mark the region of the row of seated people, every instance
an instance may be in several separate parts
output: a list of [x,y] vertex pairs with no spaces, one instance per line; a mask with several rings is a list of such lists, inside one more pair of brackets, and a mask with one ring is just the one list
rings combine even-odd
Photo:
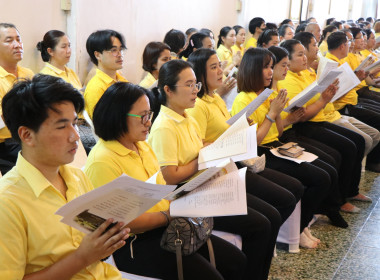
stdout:
[[[186,57],[188,62],[180,59],[167,62],[169,49],[165,48],[144,64],[158,85],[151,91],[129,83],[117,72],[122,67],[125,45],[123,37],[113,30],[95,31],[89,38],[86,46],[92,61],[97,65],[97,72],[86,87],[84,103],[81,95],[69,85],[47,76],[36,76],[32,81],[18,84],[3,99],[3,113],[5,122],[13,137],[23,148],[16,165],[1,181],[1,199],[6,205],[1,211],[1,219],[12,226],[0,231],[3,248],[8,248],[2,270],[11,278],[17,275],[31,274],[37,277],[54,273],[71,276],[79,272],[81,276],[94,274],[96,279],[108,279],[114,271],[98,260],[118,249],[114,254],[116,264],[121,270],[162,279],[176,279],[175,255],[162,250],[159,245],[164,228],[170,218],[169,201],[164,200],[127,226],[135,236],[124,241],[128,231],[119,224],[102,236],[110,221],[81,241],[82,235],[53,219],[45,224],[51,229],[48,236],[58,236],[46,242],[46,238],[37,237],[39,222],[50,213],[52,218],[59,205],[48,205],[48,199],[60,200],[59,206],[76,196],[68,192],[75,187],[69,174],[75,174],[79,178],[82,193],[111,181],[124,173],[144,181],[161,168],[160,183],[179,184],[198,174],[197,158],[200,149],[218,138],[228,127],[225,122],[231,115],[224,101],[216,92],[223,88],[225,68],[215,50],[199,47]],[[248,48],[240,61],[237,82],[240,92],[233,102],[231,113],[236,114],[269,86],[276,91],[250,117],[249,121],[258,124],[257,137],[259,155],[266,154],[266,168],[260,173],[247,172],[246,179],[248,215],[244,216],[222,217],[215,218],[215,229],[236,233],[243,237],[242,252],[217,237],[212,237],[217,261],[217,269],[213,268],[206,259],[208,249],[203,248],[196,254],[184,258],[184,271],[186,276],[208,279],[267,279],[275,243],[279,228],[292,212],[297,202],[302,198],[301,219],[301,246],[314,249],[320,241],[312,236],[307,226],[316,212],[326,214],[336,226],[345,227],[349,226],[339,214],[340,209],[353,212],[358,211],[347,199],[371,200],[358,192],[362,158],[378,153],[379,131],[352,118],[344,118],[330,101],[339,86],[337,80],[303,107],[289,114],[281,112],[289,101],[317,78],[309,65],[316,60],[316,38],[306,31],[297,40],[286,40],[281,47]],[[84,170],[89,180],[72,168],[63,165],[73,160],[79,135],[75,132],[76,119],[84,104],[94,124],[96,134],[101,138],[91,151]],[[275,157],[269,152],[269,148],[280,146],[281,142],[295,141],[320,157],[313,162],[299,164]],[[348,51],[349,41],[345,33],[337,32],[328,39],[330,56],[340,61]],[[10,44],[19,52],[12,52],[15,69],[28,72],[16,64],[22,57],[19,34],[14,26],[1,26],[0,40],[3,36],[13,39]],[[58,56],[61,38],[69,48],[68,38],[64,34],[55,38],[56,46],[46,48],[48,63],[46,67],[54,70],[54,56]],[[51,193],[38,192],[36,204],[31,205],[30,200],[36,177],[58,191]],[[360,134],[352,130],[343,127],[348,123],[360,124]],[[89,248],[91,242],[103,242],[108,248]],[[20,211],[39,205],[39,211]],[[56,251],[52,249],[64,243],[69,246]],[[16,231],[18,237],[17,244],[10,242]],[[62,74],[74,73],[63,67]],[[40,252],[40,243],[44,243],[45,252]],[[225,44],[226,38],[220,37],[220,44]],[[24,250],[31,245],[37,250]],[[29,196],[25,195],[24,190],[29,189]],[[357,105],[345,104],[343,108]],[[8,140],[6,144],[18,145]],[[43,50],[44,42],[38,45]],[[149,133],[148,143],[144,141]],[[27,226],[20,221],[28,221]],[[45,74],[59,76],[50,72]]]

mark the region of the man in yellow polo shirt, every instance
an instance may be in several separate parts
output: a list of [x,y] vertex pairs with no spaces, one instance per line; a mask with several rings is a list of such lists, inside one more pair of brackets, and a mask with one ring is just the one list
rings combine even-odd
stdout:
[[[31,70],[18,66],[18,62],[22,60],[23,56],[23,46],[20,34],[15,25],[7,23],[0,23],[0,105],[4,95],[7,93],[17,79],[26,78],[30,78],[34,75]],[[10,132],[0,118],[0,170],[3,175],[13,167],[17,158],[17,154],[20,149],[20,145],[12,140]],[[0,116],[2,113],[1,108],[0,110]]]
[[[343,115],[351,116],[360,121],[380,131],[380,113],[373,110],[370,110],[363,107],[358,100],[356,91],[353,89],[345,95],[334,102],[334,107]],[[326,57],[327,58],[337,62],[341,65],[345,62],[344,60],[347,56],[350,45],[347,35],[344,32],[338,31],[333,33],[327,38],[328,50]],[[378,143],[367,156],[367,161],[366,168],[371,171],[380,172],[380,147]],[[364,78],[363,73],[358,73],[359,78]]]
[[125,42],[123,36],[119,33],[113,30],[100,30],[91,34],[87,40],[86,44],[86,48],[91,60],[97,67],[95,76],[90,80],[86,87],[84,95],[85,101],[85,108],[90,117],[92,117],[95,106],[107,88],[118,81],[127,82],[125,78],[118,73],[118,70],[122,69],[124,60],[124,55],[126,48]]
[[58,209],[75,198],[93,189],[92,185],[82,171],[67,164],[73,161],[78,145],[79,136],[76,125],[78,112],[83,111],[84,103],[82,95],[69,84],[59,78],[47,75],[36,76],[32,81],[23,81],[14,86],[3,99],[2,107],[5,121],[14,139],[20,143],[22,148],[15,167],[0,179],[0,274],[2,279],[58,279],[104,279],[121,280],[120,272],[113,266],[100,261],[124,245],[129,231],[122,223],[117,223],[106,231],[107,227],[111,225],[113,219],[109,219],[93,232],[86,235],[67,225],[60,222],[61,217],[54,214]]
[[247,41],[246,42],[245,47],[246,51],[248,48],[254,47],[253,48],[257,47],[257,40],[266,27],[265,21],[264,19],[259,17],[256,17],[252,19],[249,24],[249,30],[252,35],[252,37]]

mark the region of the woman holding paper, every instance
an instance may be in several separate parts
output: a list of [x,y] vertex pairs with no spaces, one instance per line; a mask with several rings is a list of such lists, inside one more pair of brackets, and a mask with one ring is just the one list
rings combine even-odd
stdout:
[[[306,187],[302,200],[301,207],[301,232],[300,245],[307,248],[315,248],[320,241],[311,236],[307,229],[308,224],[327,195],[332,187],[332,182],[328,171],[331,167],[318,159],[315,160],[318,166],[315,163],[303,162],[299,164],[292,161],[274,156],[270,150],[282,145],[278,139],[281,135],[283,130],[283,122],[281,117],[281,113],[287,101],[287,94],[286,90],[280,90],[277,96],[271,100],[267,100],[249,117],[258,124],[257,137],[257,141],[260,145],[258,149],[259,154],[265,154],[267,159],[267,166],[271,168],[296,178],[300,180]],[[238,73],[238,86],[241,90],[234,102],[232,110],[232,114],[236,114],[263,92],[265,88],[271,86],[273,74],[273,66],[275,58],[271,52],[265,49],[258,48],[247,50]]]
[[[101,138],[90,153],[85,169],[86,173],[95,187],[101,186],[125,174],[139,180],[146,181],[159,171],[159,166],[155,155],[150,146],[145,140],[149,131],[153,114],[151,110],[147,90],[133,84],[120,82],[110,86],[95,107],[93,120],[96,134]],[[161,249],[160,242],[162,235],[171,218],[169,208],[169,201],[163,199],[148,211],[128,224],[135,236],[129,240],[127,245],[114,253],[114,257],[118,268],[126,272],[163,279],[177,279],[176,255]],[[230,279],[241,278],[245,263],[245,257],[236,247],[218,237],[212,236],[212,242],[214,247],[218,270],[212,267],[205,255],[208,251],[207,247],[201,247],[197,253],[189,256],[183,256],[184,274],[185,279],[223,279]],[[166,184],[160,171],[155,179],[158,184]]]
[[235,66],[239,66],[242,55],[239,51],[235,54],[233,54],[233,52],[231,48],[235,45],[236,39],[236,33],[234,29],[228,26],[225,26],[220,30],[219,39],[217,43],[217,54],[222,63],[226,63],[226,65],[224,69],[224,74],[226,77]]
[[[168,62],[160,69],[158,87],[154,91],[157,101],[154,111],[159,113],[153,124],[148,140],[156,154],[166,182],[173,184],[178,184],[193,177],[198,171],[198,154],[203,145],[201,132],[196,121],[187,113],[186,109],[194,107],[201,84],[197,80],[190,64],[184,61],[177,60]],[[282,219],[278,211],[272,206],[257,197],[247,193],[248,214],[241,216],[218,217],[214,218],[215,224],[214,228],[224,230],[228,225],[230,232],[241,235],[243,239],[243,251],[247,257],[248,263],[247,268],[244,272],[246,279],[267,279],[272,256],[274,244]],[[295,199],[290,193],[284,190],[284,198],[290,207],[290,214],[295,205]],[[250,182],[250,177],[246,175],[246,185],[251,186],[257,182]]]
[[[341,208],[342,211],[354,213],[360,210],[356,207],[344,200],[347,198],[351,198],[370,201],[370,199],[360,194],[358,188],[361,175],[361,164],[365,150],[365,142],[363,136],[357,133],[352,125],[345,125],[346,122],[353,124],[355,121],[345,120],[328,100],[324,107],[320,108],[321,103],[326,92],[325,90],[320,97],[316,96],[307,102],[305,108],[306,113],[303,119],[304,123],[297,123],[294,127],[298,134],[314,139],[327,145],[340,152],[342,163],[339,171],[340,191],[342,195],[343,204]],[[284,80],[278,82],[278,87],[287,89],[291,99],[296,96],[316,80],[316,75],[309,65],[312,58],[311,46],[315,40],[313,34],[304,34],[295,36],[302,41],[294,40],[288,40],[281,45],[289,52],[289,70],[287,75]],[[372,147],[372,141],[371,137],[365,136],[368,141],[368,153]],[[377,132],[372,129],[374,137],[378,141]],[[367,126],[362,126],[358,122],[357,127],[363,130]],[[331,34],[332,38],[340,33],[336,32]]]

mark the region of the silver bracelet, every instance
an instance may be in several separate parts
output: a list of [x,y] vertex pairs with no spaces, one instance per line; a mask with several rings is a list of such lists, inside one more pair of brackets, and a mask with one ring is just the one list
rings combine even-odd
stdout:
[[267,113],[265,117],[272,123],[276,122],[274,121],[276,120],[273,120]]
[[160,211],[160,213],[162,213],[165,217],[167,221],[167,225],[169,225],[169,221],[170,222],[168,214],[164,211]]

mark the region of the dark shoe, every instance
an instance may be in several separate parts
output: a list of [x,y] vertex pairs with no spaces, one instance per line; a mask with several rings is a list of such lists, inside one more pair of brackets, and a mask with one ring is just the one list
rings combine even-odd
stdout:
[[372,171],[373,172],[380,173],[380,163],[367,163],[366,166],[366,170]]
[[348,225],[347,223],[338,211],[331,211],[327,213],[326,212],[326,216],[331,220],[332,225],[337,226],[335,227],[346,228],[348,227]]

